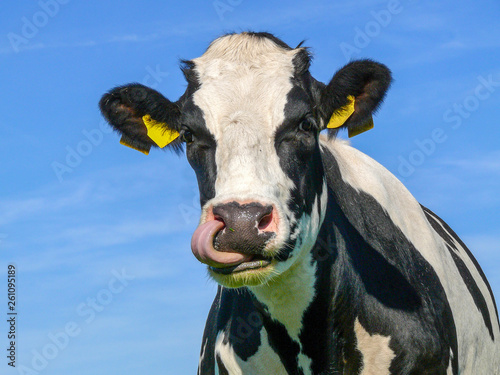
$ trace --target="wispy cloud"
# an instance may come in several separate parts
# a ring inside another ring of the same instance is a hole
[[[125,220],[117,223],[109,224],[100,223],[95,225],[84,225],[63,229],[63,232],[53,233],[46,237],[39,238],[40,241],[47,242],[59,242],[75,244],[74,248],[79,250],[103,248],[104,247],[130,243],[138,240],[142,238],[150,238],[156,236],[164,236],[186,229],[186,225],[178,221],[168,211],[163,218],[152,218],[148,220],[139,219]]]
[[[135,164],[104,169],[67,179],[63,184],[55,182],[15,196],[0,200],[0,224],[3,232],[9,233],[4,245],[22,268],[24,274],[61,274],[50,279],[65,285],[77,283],[95,284],[99,279],[99,275],[108,274],[111,264],[124,264],[141,278],[163,277],[180,272],[185,265],[184,257],[190,257],[189,243],[190,235],[196,223],[189,223],[179,218],[179,203],[192,204],[192,194],[187,194],[183,203],[181,191],[192,191],[190,187],[186,189],[187,180],[179,177],[174,185],[161,171],[165,170],[165,160],[157,158]],[[186,163],[175,163],[167,169],[174,175],[181,176]],[[156,197],[144,203],[144,196]],[[81,266],[92,264],[92,271]]]
[[[444,159],[439,162],[443,165],[454,167],[470,173],[482,174],[486,173],[491,174],[491,173],[500,175],[500,150],[496,150],[490,152],[486,154],[476,155],[470,155],[466,158],[460,159]]]
[[[62,194],[52,187],[44,187],[23,197],[0,201],[0,225],[3,225],[15,222],[24,218],[28,218],[37,214],[54,212],[59,210],[77,205],[83,202],[88,196],[90,189],[90,183],[75,186],[75,189]]]
[[[107,44],[122,43],[139,43],[152,41],[159,38],[158,34],[143,35],[133,34],[127,34],[123,35],[113,36],[104,39],[96,40],[76,40],[64,42],[56,41],[52,41],[42,42],[24,45],[18,47],[19,51],[18,53],[27,52],[36,50],[51,49],[81,48],[89,48]],[[2,47],[0,50],[0,54],[12,54],[16,53],[12,48],[6,47]]]
[[[54,179],[54,183],[41,186],[31,191],[25,191],[16,196],[0,198],[0,225],[12,224],[24,220],[28,220],[41,215],[52,215],[66,211],[80,209],[99,204],[109,204],[143,197],[148,194],[159,192],[161,188],[169,186],[169,181],[161,171],[166,172],[165,162],[157,159],[133,164],[116,166],[111,168],[94,171],[89,174],[78,176],[74,178],[69,178],[63,183],[59,183]],[[182,163],[172,163],[169,169],[174,175],[181,176]],[[179,178],[171,188],[181,192],[187,180]]]
[[[500,236],[493,234],[478,234],[474,235],[464,236],[463,239],[474,255],[483,269],[487,276],[496,296],[497,302],[500,297],[500,272],[497,271],[500,269],[500,259],[498,256],[500,249]]]
[[[478,235],[468,236],[464,236],[464,240],[471,248],[478,249],[476,251],[481,253],[485,258],[489,258],[491,256],[496,256],[500,250],[500,236],[496,235],[480,234]],[[500,258],[496,261],[500,264]]]
[[[46,39],[41,42],[27,44],[18,46],[19,53],[45,49],[89,48],[105,45],[129,43],[145,43],[163,40],[176,36],[192,36],[210,32],[214,32],[221,29],[221,24],[210,22],[199,22],[191,24],[185,23],[173,26],[167,28],[159,25],[157,31],[150,33],[131,33],[112,35],[100,35],[93,38],[78,39],[69,35],[63,40]],[[0,54],[14,54],[16,53],[11,46],[0,46]],[[57,37],[62,38],[59,34]]]

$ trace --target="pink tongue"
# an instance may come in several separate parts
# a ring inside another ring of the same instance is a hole
[[[216,220],[211,220],[199,226],[195,231],[192,237],[191,245],[192,251],[196,258],[201,262],[213,267],[218,268],[229,267],[234,266],[246,261],[250,260],[252,256],[234,252],[221,252],[214,249],[213,244],[214,237],[224,226],[223,222]]]

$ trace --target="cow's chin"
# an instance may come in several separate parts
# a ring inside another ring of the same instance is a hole
[[[216,268],[208,266],[209,275],[218,283],[223,286],[230,288],[253,287],[265,285],[286,275],[288,270],[292,268],[295,263],[304,258],[303,255],[308,252],[309,248],[295,249],[290,253],[288,260],[279,260],[277,257],[280,252],[280,246],[272,247],[266,251],[267,257],[258,255],[254,256],[249,260],[241,263],[232,267]],[[282,243],[282,247],[288,247]]]
[[[225,269],[219,270],[209,266],[208,269],[210,275],[216,282],[225,287],[232,288],[238,288],[246,286],[258,286],[266,283],[276,275],[276,268],[278,261],[274,259],[264,261],[262,260],[257,260],[247,263],[253,263],[239,269],[236,267],[233,269]]]

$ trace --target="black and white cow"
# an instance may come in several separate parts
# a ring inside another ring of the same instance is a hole
[[[405,187],[381,165],[342,141],[319,134],[328,124],[358,132],[370,125],[372,111],[376,110],[390,85],[391,73],[385,66],[369,60],[353,61],[338,71],[327,86],[315,80],[309,73],[310,56],[304,47],[292,48],[268,33],[246,33],[225,35],[214,41],[200,58],[184,62],[183,70],[188,82],[187,90],[177,102],[172,102],[150,88],[137,84],[118,87],[103,96],[99,106],[107,120],[122,136],[122,142],[146,153],[153,146],[184,148],[198,179],[203,216],[192,238],[192,251],[200,261],[207,264],[209,273],[220,285],[204,332],[198,374],[219,374],[462,374],[487,375],[500,374],[500,334],[498,316],[493,296],[485,276],[466,246],[438,216],[418,203]]]

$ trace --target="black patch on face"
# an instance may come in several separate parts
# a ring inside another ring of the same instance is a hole
[[[292,257],[292,250],[294,249],[297,242],[297,239],[291,240],[293,239],[286,239],[285,243],[279,253],[273,257],[278,261],[285,261]]]
[[[482,270],[471,252],[450,227],[435,214],[430,210],[423,206],[422,207],[428,221],[436,232],[438,233],[445,242],[450,253],[473,299],[476,306],[481,313],[485,324],[488,329],[490,335],[493,341],[494,340],[494,336],[491,318],[489,312],[485,298],[471,274],[468,268],[458,254],[458,250],[455,245],[453,240],[459,243],[463,248],[475,266],[483,281],[487,287],[494,304],[497,318],[498,321],[498,312],[491,288]]]
[[[208,131],[204,118],[203,111],[194,103],[193,98],[194,93],[199,89],[200,83],[195,68],[195,62],[188,60],[181,60],[181,69],[188,83],[186,91],[176,103],[181,109],[182,115],[180,119],[180,125],[179,130],[181,135],[178,139],[187,138],[185,133],[190,133],[191,142],[186,142],[186,156],[196,175],[200,192],[200,200],[202,207],[209,200],[215,196],[215,190],[216,170],[215,157],[216,141],[212,134]]]
[[[298,86],[294,86],[287,95],[287,103],[284,110],[285,120],[277,129],[275,135],[275,148],[279,158],[280,166],[284,172],[294,182],[294,187],[291,193],[290,201],[285,203],[298,221],[304,214],[311,215],[315,200],[320,197],[322,192],[324,171],[322,165],[318,139],[319,129],[312,113],[312,99],[305,90]],[[287,259],[293,247],[290,242],[280,254],[280,259]],[[292,233],[295,228],[290,228]]]
[[[181,126],[181,138],[185,132],[190,132],[192,137],[192,142],[186,144],[186,155],[188,160],[196,175],[200,192],[200,200],[202,207],[209,200],[215,197],[215,183],[217,174],[215,157],[216,145],[215,139],[206,126],[202,110],[194,103],[191,96],[184,100],[182,111]]]

